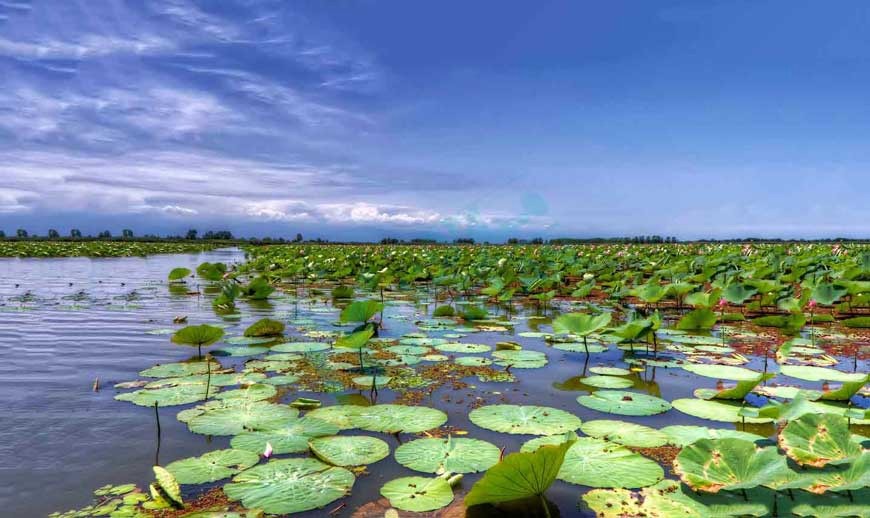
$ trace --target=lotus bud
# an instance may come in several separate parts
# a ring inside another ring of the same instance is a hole
[[[808,302],[807,307],[811,310],[815,309],[817,305],[817,301],[814,299],[812,299]]]
[[[263,453],[263,457],[268,459],[272,456],[273,452],[273,448],[270,442],[267,442]]]

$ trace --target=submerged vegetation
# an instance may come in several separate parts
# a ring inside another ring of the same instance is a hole
[[[131,485],[101,488],[93,507],[57,516],[88,516],[107,510],[110,516],[146,516],[152,513],[216,512],[226,516],[303,513],[361,515],[363,507],[379,509],[379,516],[450,509],[457,513],[548,516],[580,514],[606,516],[867,516],[870,512],[870,480],[868,363],[870,335],[860,324],[870,317],[870,251],[866,246],[818,244],[698,244],[522,246],[322,246],[302,244],[248,248],[248,261],[234,268],[208,263],[184,275],[184,296],[209,297],[195,326],[153,330],[182,345],[213,346],[203,357],[141,368],[138,379],[117,383],[115,399],[178,418],[190,433],[208,437],[209,451],[155,466],[156,481],[146,493]],[[198,498],[217,485],[222,501],[198,505]],[[546,377],[562,370],[572,372],[567,381]],[[384,498],[362,506],[364,492]]]

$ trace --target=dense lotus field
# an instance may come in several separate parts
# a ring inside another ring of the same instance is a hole
[[[867,384],[870,344],[870,251],[866,246],[818,244],[747,245],[671,244],[574,246],[278,246],[249,248],[247,262],[235,268],[214,262],[167,272],[167,290],[204,299],[212,315],[192,322],[182,315],[149,331],[192,353],[187,361],[142,366],[137,378],[114,384],[116,405],[140,405],[162,420],[179,420],[190,433],[215,442],[213,449],[195,457],[162,459],[148,488],[119,482],[96,490],[94,505],[53,516],[158,516],[235,517],[305,513],[309,516],[583,516],[710,517],[767,516],[870,517],[870,389]],[[252,306],[270,311],[268,318],[248,319]],[[569,379],[552,379],[556,368],[573,372]]]
[[[157,254],[172,254],[197,252],[212,249],[216,245],[206,242],[193,242],[189,243],[177,242],[112,241],[10,241],[0,240],[0,258],[5,257],[114,257],[143,256]]]

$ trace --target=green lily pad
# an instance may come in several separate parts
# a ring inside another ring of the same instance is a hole
[[[780,369],[783,375],[808,381],[829,381],[845,383],[848,382],[858,382],[862,381],[867,382],[869,374],[865,373],[847,373],[834,369],[812,366],[782,365]]]
[[[444,479],[439,477],[431,478],[414,476],[398,478],[386,483],[380,490],[381,495],[389,500],[390,504],[397,509],[413,512],[423,512],[437,510],[450,504],[454,497],[450,484]]]
[[[182,405],[201,401],[206,399],[206,389],[207,385],[204,383],[195,383],[156,389],[143,389],[127,393],[119,394],[114,397],[115,400],[131,402],[140,406],[154,406],[155,403],[162,407],[169,406]],[[209,396],[213,396],[218,393],[219,388],[215,386],[208,387]]]
[[[373,386],[380,387],[384,387],[392,381],[393,377],[389,376],[379,376],[363,375],[352,378],[353,383],[357,386],[363,388],[369,388]]]
[[[593,437],[605,439],[625,446],[649,448],[662,446],[668,442],[669,437],[661,431],[645,426],[629,422],[614,420],[595,420],[584,422],[580,430],[585,434]]]
[[[681,480],[695,490],[712,493],[716,493],[722,490],[748,489],[761,485],[771,484],[788,476],[790,471],[787,466],[785,457],[780,455],[775,447],[758,448],[753,442],[730,438],[724,439],[701,439],[683,448],[674,461],[674,470]]]
[[[309,449],[308,442],[313,438],[333,435],[339,432],[339,427],[332,423],[313,417],[309,414],[302,418],[291,420],[281,428],[259,431],[243,432],[232,438],[231,443],[232,448],[260,453],[265,450],[267,443],[272,445],[273,453],[278,454],[300,453]]]
[[[180,377],[200,374],[206,374],[209,370],[208,364],[204,361],[197,361],[195,362],[182,362],[157,365],[148,369],[139,372],[139,376],[155,378]],[[214,373],[218,371],[223,367],[217,362],[211,360],[211,372]]]
[[[747,432],[734,430],[709,428],[703,426],[681,425],[671,425],[658,430],[667,436],[669,443],[680,447],[684,447],[700,439],[708,439],[735,438],[754,442],[765,439],[765,437]]]
[[[627,376],[631,374],[631,371],[627,369],[616,367],[599,366],[589,367],[589,372],[599,375],[622,376]]]
[[[595,489],[583,495],[582,499],[600,518],[648,517],[653,518],[669,518],[673,517],[692,518],[703,518],[711,515],[709,508],[682,491],[682,487],[678,482],[666,479],[661,481],[653,486],[641,489],[639,493],[621,488],[613,489]]]
[[[740,404],[716,400],[709,400],[689,398],[673,400],[672,405],[679,411],[692,416],[722,422],[741,422],[745,420],[746,423],[757,424],[769,423],[773,420],[769,418],[743,417],[738,414],[741,408]]]
[[[355,479],[353,473],[344,468],[329,466],[315,459],[309,458],[278,459],[249,469],[236,476],[231,483],[226,484],[223,489],[230,500],[241,501],[246,508],[259,509],[268,514],[288,514],[321,508],[347,494],[353,486]]]
[[[229,477],[258,463],[260,455],[249,451],[233,449],[211,451],[199,457],[192,457],[175,461],[166,466],[167,470],[172,473],[180,484],[200,484],[212,482]]]
[[[607,346],[597,343],[592,343],[588,342],[585,346],[583,342],[561,342],[553,345],[554,349],[575,353],[586,353],[588,348],[588,353],[600,353],[607,350]]]
[[[630,387],[635,384],[632,380],[621,377],[602,375],[595,375],[586,377],[580,379],[581,382],[592,387],[608,389],[621,389]]]
[[[386,350],[395,354],[402,355],[424,355],[431,352],[431,348],[423,346],[401,345],[391,346],[386,348]]]
[[[275,386],[287,385],[292,384],[298,381],[300,377],[292,375],[277,375],[279,376],[274,376],[263,379],[262,383]]]
[[[477,439],[449,437],[445,439],[439,438],[427,438],[415,440],[401,445],[396,449],[395,456],[397,462],[411,469],[427,473],[469,473],[485,471],[498,462],[501,454],[500,449],[491,443]]]
[[[860,445],[852,440],[852,436],[846,418],[832,414],[821,414],[807,413],[788,423],[779,435],[778,442],[787,455],[801,466],[822,467],[828,464],[839,464],[853,460],[863,452]]]
[[[322,342],[288,342],[275,345],[270,349],[274,352],[281,353],[307,353],[323,351],[330,349],[332,345]]]
[[[277,394],[277,390],[273,385],[256,383],[243,388],[219,393],[215,398],[221,400],[227,401],[231,400],[235,403],[246,404],[271,398]]]
[[[365,436],[331,436],[312,439],[308,442],[312,452],[320,459],[330,464],[338,466],[356,466],[372,464],[388,456],[390,452],[389,445],[384,441],[375,437]]]
[[[658,414],[670,410],[671,404],[664,400],[653,396],[639,393],[614,390],[600,390],[588,395],[580,396],[576,399],[582,406],[599,411],[621,415],[640,416],[646,416]]]
[[[681,367],[687,371],[702,376],[717,379],[740,381],[758,380],[763,373],[741,367],[726,365],[700,364],[685,364]]]
[[[500,350],[492,353],[492,357],[496,359],[495,363],[501,366],[523,369],[531,369],[544,367],[548,362],[546,354],[542,352],[529,350]]]
[[[228,346],[213,350],[212,353],[215,356],[225,356],[238,357],[253,356],[265,353],[270,351],[270,349],[266,347],[242,346]]]
[[[488,345],[483,344],[463,343],[453,342],[455,343],[446,343],[436,344],[435,347],[438,351],[449,353],[472,354],[489,352],[492,348]]]
[[[275,341],[275,337],[255,337],[239,336],[235,336],[226,339],[223,341],[229,344],[236,345],[254,345],[272,342]]]
[[[571,413],[551,407],[524,405],[503,405],[482,406],[469,412],[469,419],[477,426],[502,433],[544,435],[561,434],[575,430],[581,426],[581,420]]]
[[[357,415],[367,407],[356,405],[334,405],[319,408],[311,411],[306,414],[309,417],[314,417],[326,421],[335,425],[341,430],[345,430],[355,428],[356,426],[353,420]]]
[[[492,364],[492,360],[488,359],[489,358],[478,357],[462,356],[464,357],[459,357],[454,360],[454,363],[461,366],[478,367],[483,366],[487,366]]]
[[[636,453],[623,446],[597,438],[583,437],[578,439],[568,450],[558,475],[559,479],[570,483],[592,487],[609,488],[634,488],[650,486],[662,480],[664,473],[661,467],[654,461]],[[544,445],[561,444],[564,440],[564,436],[548,436],[533,439],[523,444],[521,451],[526,452],[534,451]]]
[[[189,420],[188,425],[192,432],[205,435],[236,435],[244,431],[274,429],[281,428],[297,418],[298,410],[289,406],[262,402],[256,402],[250,404],[216,408],[205,412]]]
[[[447,415],[442,411],[432,408],[420,406],[410,406],[391,404],[384,404],[365,407],[360,407],[351,418],[353,427],[369,431],[393,433],[401,432],[408,433],[418,433],[439,427],[447,421]]]

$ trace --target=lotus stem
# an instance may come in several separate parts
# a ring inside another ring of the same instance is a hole
[[[205,394],[205,399],[207,400],[209,396],[210,388],[210,380],[211,376],[210,363],[210,358],[206,358],[207,370],[207,382]]]
[[[543,494],[539,494],[539,498],[544,510],[545,516],[547,518],[552,518],[551,515],[550,511],[545,498]]]
[[[155,460],[154,465],[159,465],[159,455],[161,443],[161,429],[159,417],[159,405],[157,401],[155,401],[154,405],[156,424],[157,438],[157,442],[155,456]]]

